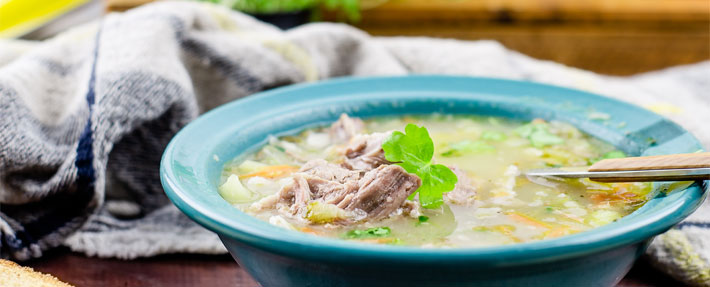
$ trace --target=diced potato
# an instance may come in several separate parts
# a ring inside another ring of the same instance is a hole
[[[308,134],[308,135],[306,139],[306,145],[309,147],[313,149],[323,149],[327,147],[331,144],[329,134],[325,133],[320,133],[315,132]]]
[[[493,217],[497,215],[501,212],[501,208],[499,207],[494,207],[488,208],[480,207],[482,208],[478,208],[473,211],[474,216],[478,219],[481,219]]]
[[[281,185],[277,182],[263,177],[257,176],[247,178],[246,183],[246,189],[258,191],[259,194],[264,195],[271,195],[277,193],[281,189]]]
[[[602,209],[603,210],[596,210],[587,218],[586,222],[591,225],[596,227],[604,225],[612,222],[622,217],[618,212],[610,210],[606,210]]]
[[[343,219],[347,216],[346,212],[342,209],[333,204],[329,204],[318,201],[314,201],[308,204],[307,209],[306,219],[314,223],[330,223],[335,221],[339,219]]]
[[[275,216],[271,216],[269,219],[269,223],[273,225],[281,227],[285,229],[292,230],[296,230],[296,228],[285,219],[281,216],[277,215]]]
[[[243,203],[248,202],[254,199],[254,193],[249,190],[243,186],[238,176],[236,175],[230,175],[224,184],[221,185],[218,189],[221,196],[230,203]]]
[[[238,167],[238,172],[243,174],[246,173],[252,173],[262,169],[266,167],[267,166],[266,164],[251,160],[245,160],[245,161],[241,163]]]

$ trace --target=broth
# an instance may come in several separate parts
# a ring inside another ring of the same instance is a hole
[[[470,192],[456,198],[451,194],[444,194],[445,203],[435,208],[425,208],[418,206],[416,197],[383,218],[371,221],[356,209],[351,213],[315,198],[308,202],[307,211],[295,212],[283,201],[284,189],[294,186],[294,176],[306,162],[320,158],[337,165],[345,165],[343,151],[353,140],[337,142],[330,127],[308,129],[295,136],[273,137],[257,152],[235,159],[225,165],[220,192],[225,199],[244,212],[275,225],[321,236],[371,243],[432,247],[467,247],[500,245],[541,240],[576,233],[607,224],[629,214],[646,202],[652,189],[650,183],[598,183],[586,179],[561,181],[541,179],[533,181],[521,175],[521,171],[536,168],[567,166],[587,166],[600,159],[625,156],[608,144],[588,136],[569,124],[536,120],[523,122],[493,117],[438,115],[423,116],[385,117],[362,120],[361,133],[389,133],[393,130],[403,131],[405,126],[410,123],[427,128],[434,145],[433,162],[450,167],[457,172],[457,187],[464,186]]]

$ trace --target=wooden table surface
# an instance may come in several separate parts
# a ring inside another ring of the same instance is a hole
[[[45,258],[25,264],[39,271],[52,274],[62,280],[77,286],[100,286],[104,287],[123,286],[150,286],[154,287],[165,286],[175,287],[184,286],[204,286],[208,287],[231,286],[238,287],[259,286],[229,255],[166,255],[155,257],[128,261],[115,259],[108,259],[88,258],[82,255],[71,252],[65,249],[53,251]],[[640,259],[626,277],[616,286],[620,287],[683,286],[671,278],[653,269],[644,261]]]

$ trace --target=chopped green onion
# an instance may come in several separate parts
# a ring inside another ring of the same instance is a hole
[[[494,141],[502,141],[506,139],[507,137],[504,133],[496,131],[484,131],[481,135],[481,139],[485,140]]]
[[[351,230],[346,233],[346,237],[351,239],[374,238],[379,237],[383,237],[387,236],[391,234],[391,229],[388,227],[376,227],[363,230],[355,229],[356,230]]]

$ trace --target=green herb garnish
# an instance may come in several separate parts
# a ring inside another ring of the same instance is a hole
[[[426,224],[429,219],[429,217],[423,215],[418,217],[418,221],[415,224],[415,226],[419,226],[423,224]]]
[[[605,153],[602,157],[602,159],[608,159],[621,158],[625,158],[626,156],[627,155],[623,152],[619,151],[610,151],[612,152]]]
[[[537,148],[545,147],[546,146],[560,144],[564,142],[563,139],[555,135],[550,132],[546,123],[530,123],[520,127],[515,130],[521,137],[526,138],[530,141],[531,145]]]
[[[421,179],[422,183],[420,187],[410,196],[410,200],[418,193],[420,202],[422,207],[431,209],[439,207],[443,202],[443,193],[453,190],[457,180],[456,175],[446,166],[439,164],[434,164],[431,162],[434,154],[434,144],[428,133],[427,129],[423,127],[419,127],[413,124],[408,124],[405,128],[405,133],[397,131],[393,132],[382,144],[386,159],[404,168],[407,172],[416,174]]]
[[[445,152],[441,153],[441,156],[447,157],[451,157],[460,156],[467,153],[480,153],[494,151],[496,148],[482,141],[473,141],[465,140],[458,142],[449,144],[448,147],[449,149]]]
[[[620,151],[612,151],[606,153],[601,157],[588,160],[589,164],[593,164],[601,160],[605,159],[624,158],[628,156],[624,153]]]
[[[504,133],[496,131],[484,131],[481,135],[481,139],[485,140],[494,141],[502,141],[506,139],[507,137]]]
[[[391,234],[391,229],[388,227],[376,227],[363,230],[354,229],[356,230],[351,230],[346,233],[346,237],[350,239],[376,238],[377,237],[385,237]]]
[[[649,146],[655,146],[657,143],[656,139],[652,138],[653,137],[649,137],[646,139],[646,143],[647,142]]]

